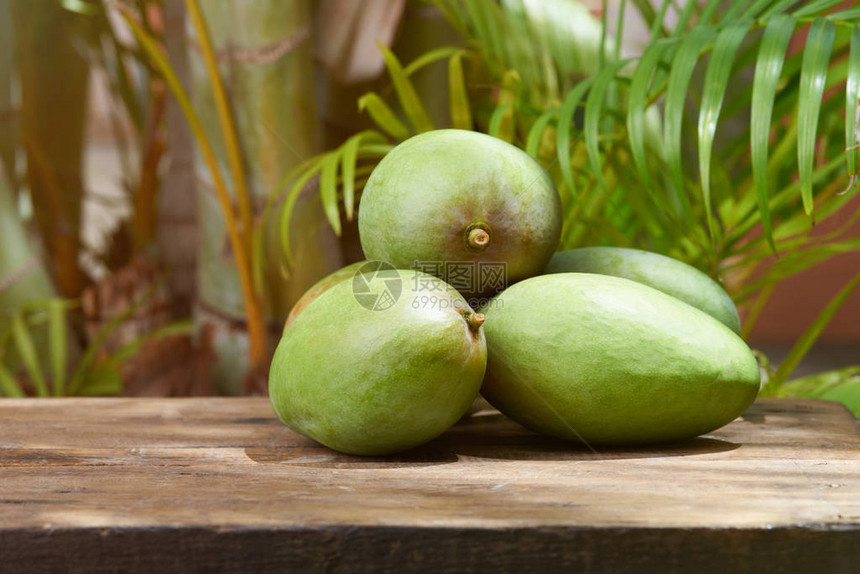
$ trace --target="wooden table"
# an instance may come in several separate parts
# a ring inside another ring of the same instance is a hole
[[[289,431],[276,420],[265,398],[211,399],[60,399],[0,401],[0,571],[167,571],[483,572],[566,571],[609,572],[857,572],[860,567],[860,439],[857,422],[840,404],[819,401],[762,400],[725,429],[682,444],[643,449],[586,449],[541,438],[489,410],[464,422],[424,448],[391,459],[341,456]]]

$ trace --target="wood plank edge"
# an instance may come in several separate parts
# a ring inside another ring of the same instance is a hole
[[[512,572],[580,569],[595,573],[695,571],[699,574],[714,572],[849,572],[860,560],[860,523],[830,523],[766,528],[691,529],[687,528],[593,528],[563,527],[519,528],[472,528],[362,527],[328,526],[293,528],[193,528],[163,527],[85,528],[0,530],[0,564],[9,571],[33,571],[142,572],[226,572],[230,571],[281,572],[347,571],[352,572]]]

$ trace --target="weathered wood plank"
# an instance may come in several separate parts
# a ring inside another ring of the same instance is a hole
[[[48,570],[244,570],[407,571],[411,570],[521,571],[530,567],[580,567],[592,572],[695,569],[706,572],[781,566],[790,571],[850,571],[860,558],[860,436],[856,420],[840,405],[819,401],[758,401],[742,418],[707,436],[683,443],[643,449],[587,449],[538,437],[492,411],[463,422],[427,446],[397,457],[369,458],[342,456],[288,430],[276,420],[266,399],[201,399],[61,399],[0,401],[0,571],[7,565],[31,565]]]

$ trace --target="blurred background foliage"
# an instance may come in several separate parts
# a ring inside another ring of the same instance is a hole
[[[781,352],[760,352],[766,395],[831,397],[860,412],[858,366],[797,377],[797,368],[831,322],[855,311],[860,247],[857,161],[860,138],[860,8],[840,0],[669,1],[485,0],[226,0],[218,3],[193,0],[0,0],[0,219],[0,395],[264,393],[268,361],[287,313],[306,288],[331,271],[362,258],[355,221],[364,183],[377,162],[398,142],[427,130],[449,127],[482,131],[521,147],[543,164],[557,185],[565,213],[561,250],[595,244],[649,249],[686,261],[721,281],[743,312],[745,337],[757,347],[756,333],[788,284],[800,277],[830,287],[827,298],[811,301],[813,316],[791,309],[805,324],[785,334],[791,344]],[[120,194],[99,198],[83,169],[95,142],[113,151]],[[123,205],[117,225],[102,226],[103,238],[88,242],[87,202]],[[829,264],[843,267],[837,284],[822,271]],[[860,329],[845,340],[860,347]]]

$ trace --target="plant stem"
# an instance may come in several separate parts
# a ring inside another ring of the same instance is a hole
[[[85,284],[85,277],[78,263],[81,209],[83,193],[82,160],[89,69],[77,46],[75,28],[83,17],[69,12],[53,0],[32,0],[28,2],[12,2],[12,18],[16,48],[18,81],[21,95],[20,137],[27,155],[27,177],[39,228],[50,259],[50,270],[59,293],[70,298],[79,296]]]
[[[203,17],[197,0],[185,0],[186,7],[194,28],[200,47],[201,55],[208,74],[223,135],[235,189],[241,219],[245,252],[250,255],[253,218],[249,194],[236,130],[224,87],[218,68],[209,30]]]
[[[171,295],[171,305],[174,317],[186,317],[191,315],[192,302],[196,291],[198,235],[197,191],[194,176],[194,141],[192,133],[174,97],[168,97],[165,103],[166,144],[171,160],[164,176],[158,196],[158,212],[157,239],[159,259],[164,264]],[[190,71],[185,34],[187,21],[183,0],[166,0],[164,7],[164,41],[168,60],[182,85],[190,86]]]
[[[229,241],[236,263],[245,309],[249,338],[249,353],[252,370],[258,371],[264,368],[266,356],[266,335],[262,305],[254,289],[249,259],[242,233],[239,228],[227,188],[208,139],[185,91],[160,49],[136,21],[132,14],[120,7],[122,14],[143,49],[152,60],[157,70],[162,74],[181,107],[194,135],[204,159],[212,175],[215,193],[224,215]],[[250,234],[253,230],[248,227],[245,231]]]

